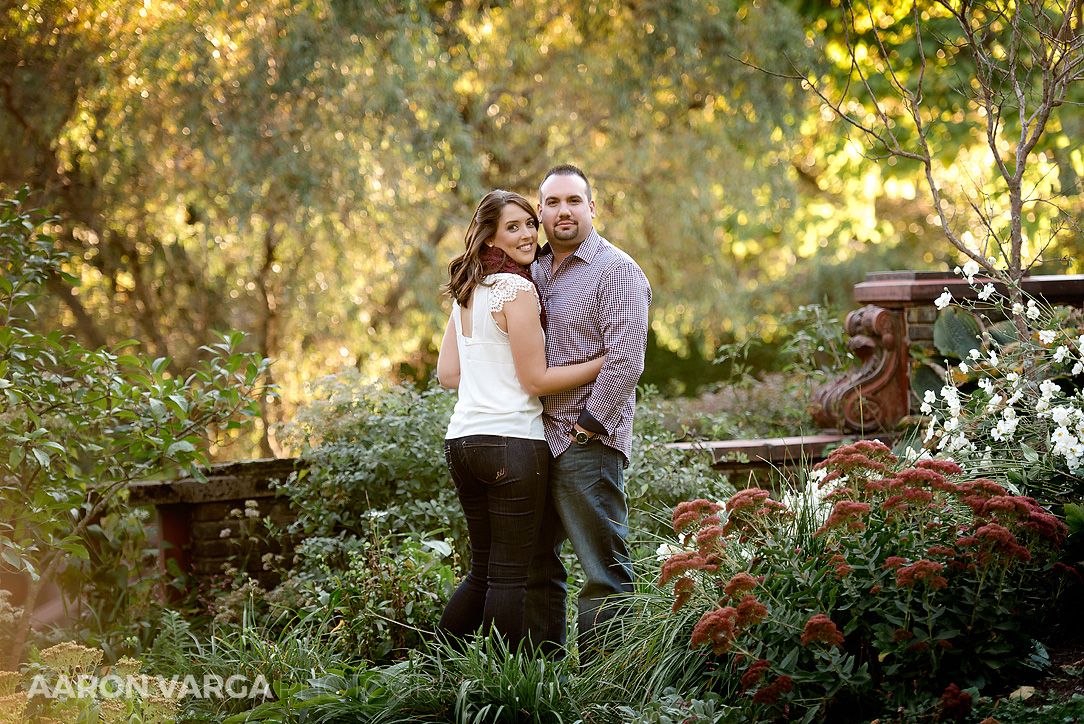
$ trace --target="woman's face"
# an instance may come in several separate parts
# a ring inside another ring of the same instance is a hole
[[[495,236],[487,243],[491,246],[502,250],[515,262],[526,267],[535,259],[538,232],[535,220],[528,212],[515,203],[508,203],[503,207]]]

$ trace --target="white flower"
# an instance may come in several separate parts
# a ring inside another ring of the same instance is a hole
[[[1073,375],[1078,375],[1084,373],[1084,363],[1078,361],[1074,366],[1072,372]]]
[[[935,417],[930,423],[927,428],[926,432],[924,436],[924,442],[929,442],[934,436],[936,432],[937,423],[937,419]]]
[[[953,299],[951,294],[946,288],[942,294],[933,302],[938,310],[943,310],[952,303]]]
[[[1034,320],[1040,318],[1041,312],[1036,303],[1033,299],[1028,299],[1027,306],[1026,315],[1029,319]]]
[[[926,402],[922,402],[920,405],[920,410],[922,414],[927,415],[932,414],[933,410],[932,406]]]
[[[974,276],[979,272],[980,268],[979,263],[973,260],[968,260],[963,266],[962,272],[967,278],[969,284],[974,284]]]
[[[980,379],[978,383],[979,387],[989,394],[993,394],[993,381],[989,378],[985,377]]]
[[[958,367],[959,371],[963,374],[967,374],[968,370],[968,366],[967,366],[966,362],[961,361],[961,362]]]
[[[244,514],[246,518],[256,518],[260,517],[260,513],[259,513],[258,509],[252,508],[245,508]]]
[[[991,365],[995,367],[998,365],[998,358],[995,352],[991,350],[989,354],[989,360]]]
[[[1058,427],[1051,436],[1054,452],[1058,454],[1064,454],[1071,448],[1078,445],[1080,441],[1064,427]]]
[[[969,447],[970,443],[964,435],[958,434],[950,439],[948,444],[946,445],[945,450],[950,453],[956,451],[965,449]]]
[[[1066,361],[1069,355],[1069,349],[1064,345],[1060,345],[1055,351],[1052,359],[1055,363],[1060,364]]]
[[[672,545],[668,543],[661,543],[656,550],[656,556],[659,561],[663,561],[682,550],[681,548]]]
[[[983,287],[978,293],[979,300],[986,301],[995,293],[995,289],[992,283],[986,283]]]
[[[231,536],[232,530],[228,527],[222,529],[219,534],[220,538],[227,538]]]
[[[1052,330],[1041,330],[1038,334],[1041,343],[1046,346],[1050,346],[1055,340],[1057,336],[1057,332]]]
[[[1070,423],[1072,415],[1072,409],[1064,406],[1054,407],[1050,412],[1050,417],[1056,425],[1062,426],[1066,426]]]
[[[258,509],[258,502],[253,499],[249,499],[244,501],[245,508],[254,509]]]
[[[1012,305],[1012,312],[1014,315],[1021,314],[1025,311],[1023,305],[1017,302]]]
[[[969,358],[976,361],[980,359],[982,355],[981,349],[977,348],[972,348],[969,353]]]
[[[986,408],[988,410],[993,410],[1000,405],[1003,400],[1002,396],[999,394],[994,394],[991,398],[987,403]]]
[[[946,402],[950,410],[954,414],[958,414],[961,406],[958,390],[954,387],[946,386],[941,389],[941,396]]]
[[[1015,433],[1016,428],[1018,424],[1018,420],[1014,418],[1012,419],[1004,419],[998,422],[997,426],[991,432],[991,437],[995,440],[999,441],[1012,439]]]
[[[1051,380],[1044,380],[1039,386],[1043,399],[1048,399],[1061,391],[1060,386]]]
[[[1006,374],[1006,379],[1014,385],[1019,381],[1020,377],[1019,373],[1013,371]]]

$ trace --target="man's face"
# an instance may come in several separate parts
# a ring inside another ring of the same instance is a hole
[[[556,249],[575,248],[588,237],[593,227],[592,220],[595,215],[594,201],[588,201],[587,183],[577,175],[553,175],[546,179],[540,189],[541,200],[538,210],[549,242]]]

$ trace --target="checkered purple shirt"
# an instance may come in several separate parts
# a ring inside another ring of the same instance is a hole
[[[548,244],[541,249],[530,270],[541,291],[546,312],[546,356],[548,366],[559,366],[583,362],[604,354],[608,357],[595,383],[564,392],[542,397],[545,435],[553,456],[558,456],[570,445],[569,432],[577,421],[586,429],[602,432],[601,442],[624,454],[626,467],[631,456],[632,426],[636,401],[635,388],[643,370],[648,330],[648,309],[652,296],[648,280],[634,260],[593,231],[576,251],[565,259],[555,274],[552,269],[552,251]],[[589,416],[581,416],[585,408]]]

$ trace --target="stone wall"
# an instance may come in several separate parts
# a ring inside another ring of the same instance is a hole
[[[160,540],[159,566],[164,570],[171,559],[198,584],[211,582],[228,566],[245,570],[266,588],[277,584],[277,576],[264,568],[263,558],[266,554],[290,556],[297,539],[287,535],[269,536],[261,519],[268,517],[275,528],[284,530],[297,516],[287,499],[277,496],[271,481],[284,481],[303,465],[299,460],[290,458],[242,461],[211,466],[205,470],[207,483],[190,478],[136,482],[129,487],[129,504],[136,506],[154,505]]]

